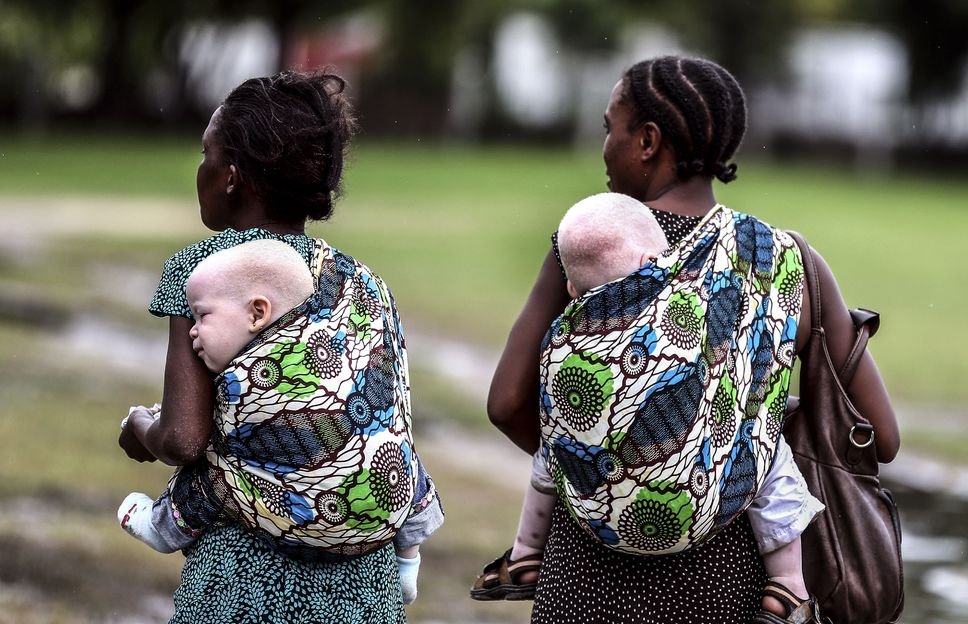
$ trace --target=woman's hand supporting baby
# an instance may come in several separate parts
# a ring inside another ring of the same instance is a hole
[[[146,429],[160,416],[161,404],[155,403],[152,407],[138,406],[130,407],[127,415],[121,421],[121,432],[119,438],[119,444],[130,458],[140,462],[154,462],[157,458],[147,450],[134,433],[136,426]]]

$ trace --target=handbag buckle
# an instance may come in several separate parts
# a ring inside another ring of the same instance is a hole
[[[854,447],[861,449],[868,447],[874,442],[874,429],[870,424],[862,423],[858,423],[852,427],[849,433],[849,440]],[[867,440],[859,443],[855,437],[855,432],[859,430],[862,432],[866,432],[868,436]]]

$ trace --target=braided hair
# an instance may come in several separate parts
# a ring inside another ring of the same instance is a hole
[[[332,214],[334,200],[341,194],[344,162],[350,139],[356,127],[351,107],[344,94],[346,82],[335,74],[285,71],[272,76],[249,79],[234,89],[222,103],[219,121],[213,131],[223,150],[223,157],[236,166],[243,183],[247,184],[264,203],[269,216],[282,220],[325,220]]]
[[[722,67],[708,60],[664,56],[640,62],[630,68],[624,76],[624,101],[631,104],[633,129],[649,121],[656,124],[673,147],[676,157],[677,176],[684,181],[697,174],[712,175],[726,184],[736,178],[737,165],[729,162],[740,145],[747,126],[745,98],[742,90],[734,77]]]

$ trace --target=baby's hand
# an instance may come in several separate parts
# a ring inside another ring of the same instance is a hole
[[[121,420],[121,429],[124,430],[131,419],[148,419],[152,421],[156,420],[160,416],[161,406],[159,403],[155,403],[152,407],[139,406],[131,406],[128,411],[128,415]]]
[[[153,454],[146,449],[143,444],[134,434],[128,425],[132,419],[136,420],[146,419],[153,423],[160,415],[160,405],[156,403],[153,407],[135,406],[129,408],[128,415],[121,420],[121,432],[119,436],[119,445],[125,452],[128,457],[140,462],[152,462],[156,460]]]

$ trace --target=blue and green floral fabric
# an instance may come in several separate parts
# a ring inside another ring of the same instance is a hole
[[[540,400],[543,454],[563,502],[582,527],[604,543],[625,552],[654,555],[677,552],[708,539],[745,510],[770,467],[781,428],[793,362],[803,286],[801,257],[791,237],[752,217],[718,205],[681,243],[628,277],[597,287],[570,304],[553,324],[542,346]]]
[[[409,515],[418,471],[412,440],[407,355],[394,301],[384,282],[364,265],[317,239],[312,251],[318,290],[302,305],[289,312],[256,338],[215,380],[218,389],[213,437],[204,462],[176,472],[169,485],[175,507],[190,527],[200,527],[232,521],[265,531],[283,546],[308,546],[338,554],[359,554],[372,551],[390,541]]]

